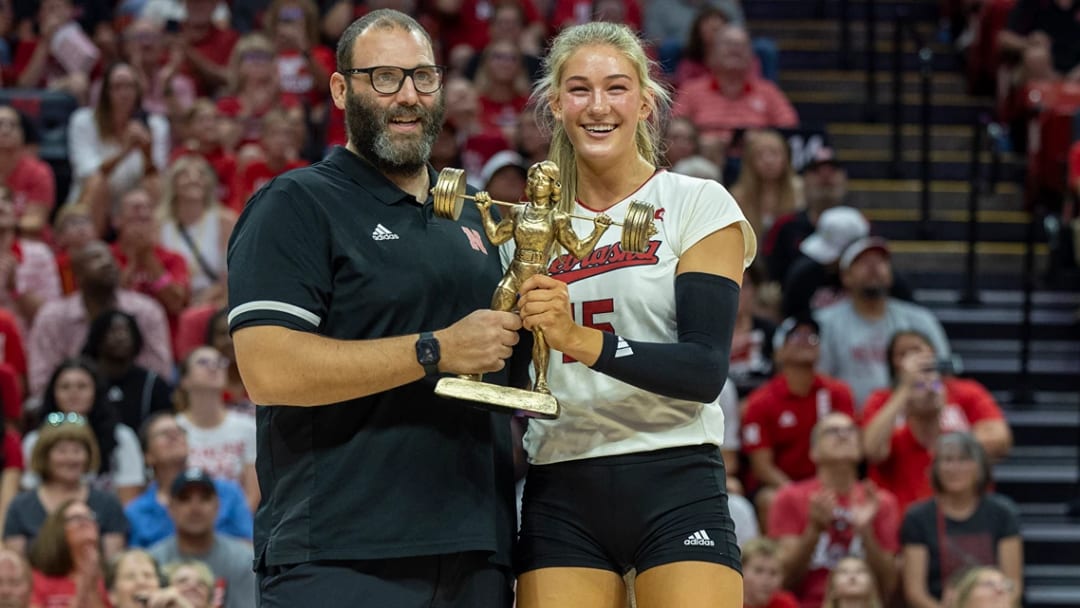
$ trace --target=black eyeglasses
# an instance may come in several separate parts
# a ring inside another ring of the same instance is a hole
[[[424,65],[409,69],[392,66],[377,66],[366,68],[355,68],[340,70],[342,74],[352,75],[361,74],[368,74],[371,80],[372,86],[376,92],[386,95],[396,94],[403,85],[405,77],[411,77],[416,91],[422,94],[431,94],[439,90],[442,85],[445,67],[436,65]]]
[[[73,412],[66,413],[60,412],[52,412],[47,415],[46,420],[47,424],[51,426],[59,426],[66,423],[78,425],[86,425],[87,421],[85,417],[77,413]]]

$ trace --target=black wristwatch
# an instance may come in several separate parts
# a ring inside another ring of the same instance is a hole
[[[422,332],[415,345],[417,360],[424,368],[427,375],[434,375],[438,373],[438,364],[440,360],[440,348],[438,339],[434,337],[433,332]]]

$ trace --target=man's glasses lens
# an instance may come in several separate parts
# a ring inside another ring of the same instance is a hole
[[[421,66],[411,69],[389,66],[379,66],[379,67],[345,70],[346,73],[353,74],[366,73],[370,76],[373,88],[381,94],[396,94],[402,87],[406,76],[410,76],[417,92],[424,94],[432,94],[442,87],[443,68],[439,66]]]

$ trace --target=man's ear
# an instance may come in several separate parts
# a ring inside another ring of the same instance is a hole
[[[340,73],[335,71],[330,75],[330,91],[335,106],[340,110],[344,110],[347,93],[348,84],[345,76]]]

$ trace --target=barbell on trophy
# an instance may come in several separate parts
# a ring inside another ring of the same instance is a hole
[[[466,182],[464,170],[456,168],[448,167],[440,171],[435,186],[431,189],[434,205],[434,211],[437,216],[456,221],[460,217],[465,200],[475,200],[475,196],[466,193]],[[658,233],[653,220],[654,210],[652,205],[635,200],[630,202],[624,223],[613,223],[613,225],[622,227],[621,246],[624,251],[639,253],[647,251],[650,237]],[[527,204],[492,200],[493,204],[509,207],[518,207]],[[570,214],[574,218],[590,220],[594,218]]]

